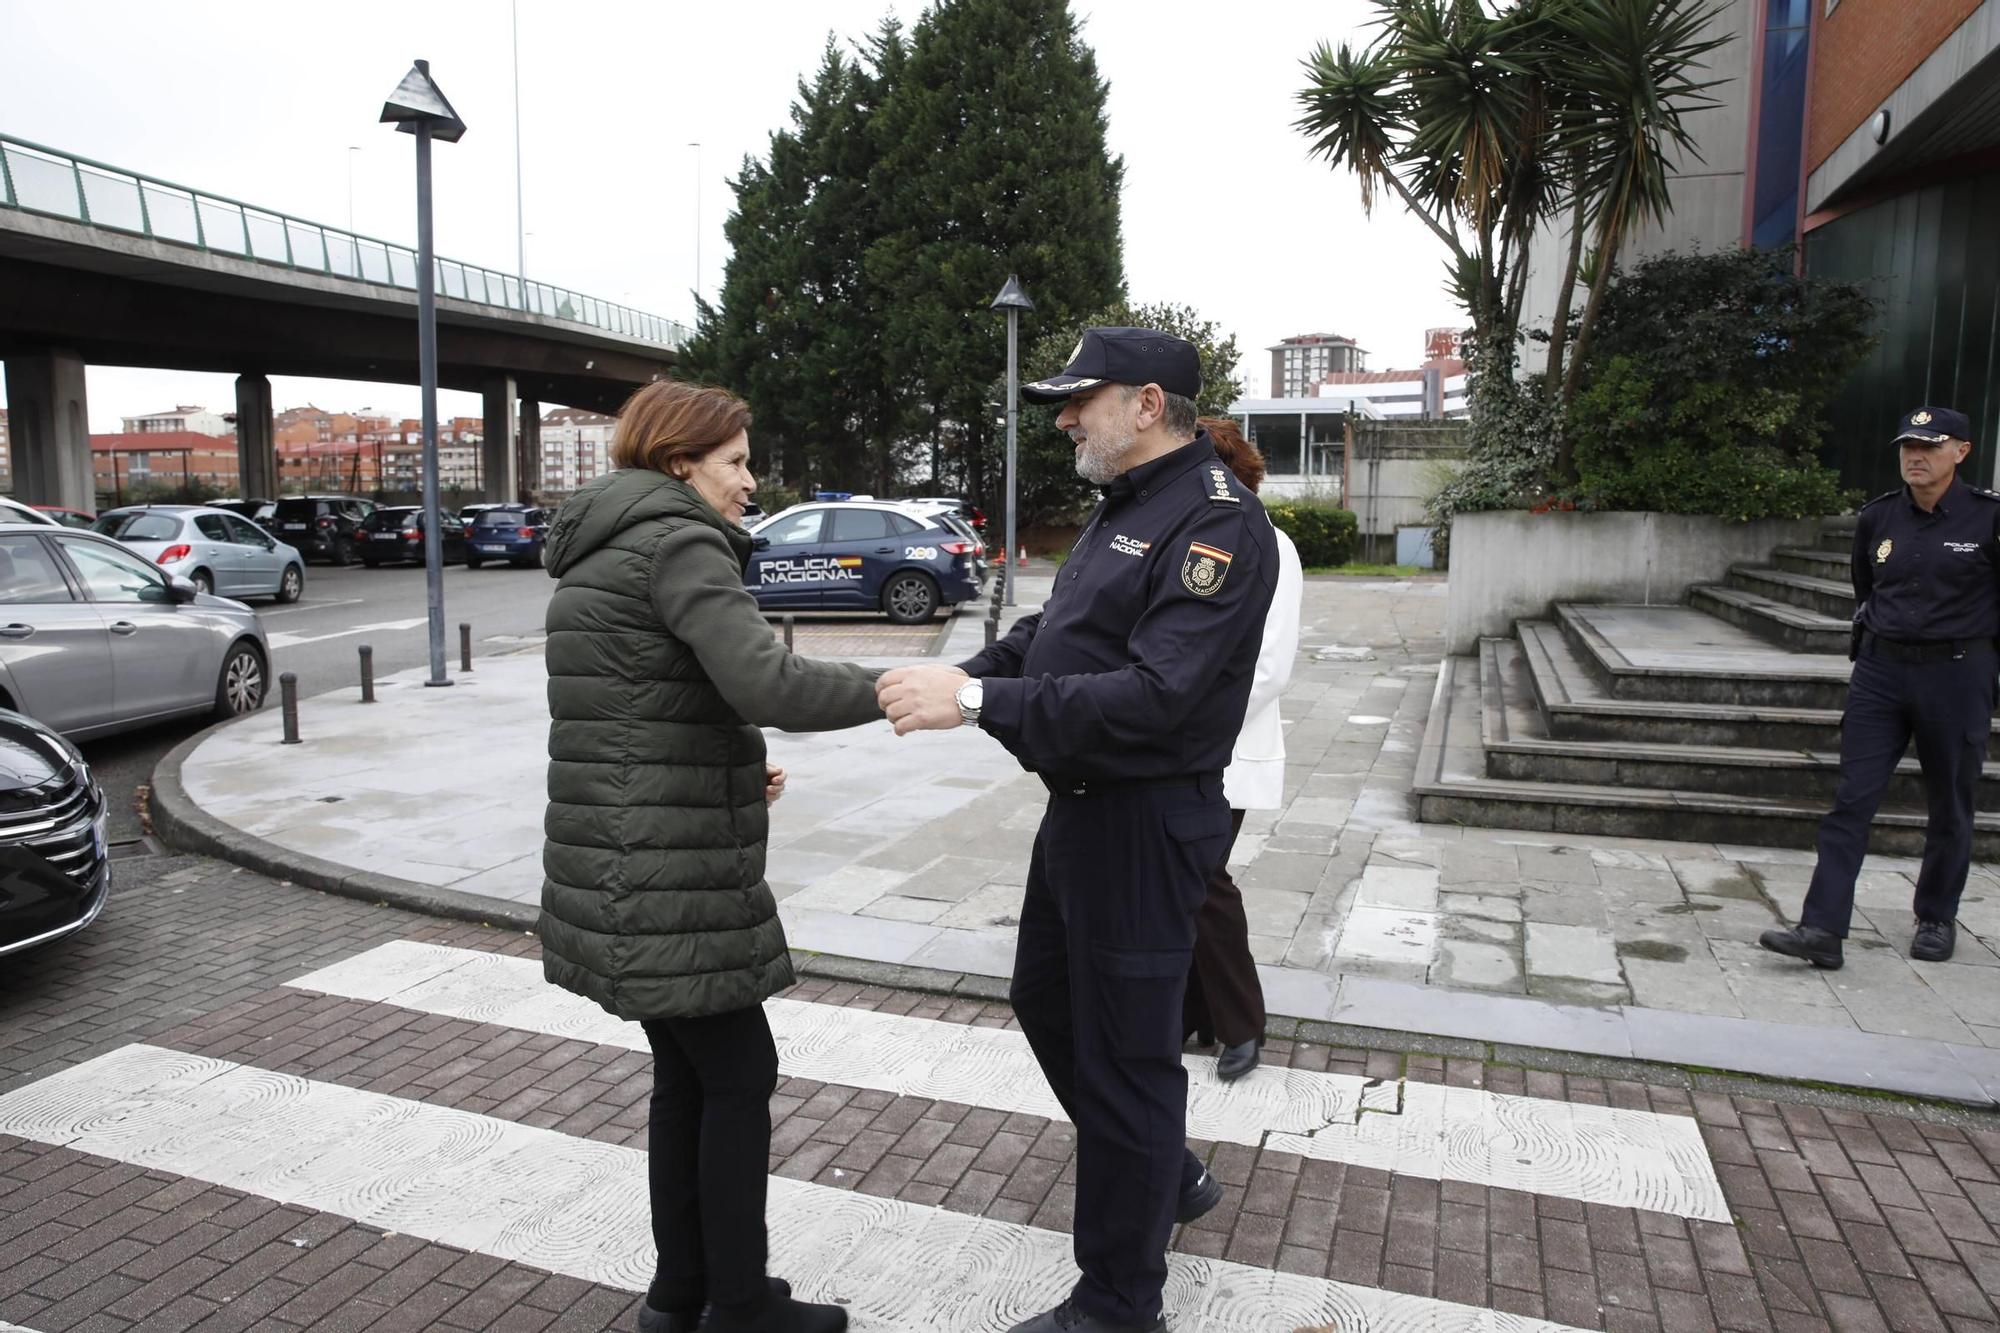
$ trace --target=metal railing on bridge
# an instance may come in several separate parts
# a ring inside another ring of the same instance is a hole
[[[295,270],[415,290],[418,259],[415,250],[136,173],[0,134],[0,206],[77,221],[92,226]],[[679,322],[547,284],[448,259],[437,258],[435,283],[439,296],[574,322],[674,349],[683,345],[691,331]]]

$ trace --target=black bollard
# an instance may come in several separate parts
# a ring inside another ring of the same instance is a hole
[[[996,642],[998,625],[997,620],[989,617],[984,622],[986,646],[990,647]]]
[[[794,645],[795,617],[790,614],[783,616],[783,637],[785,646],[788,652],[793,651]]]
[[[469,623],[461,622],[459,626],[461,657],[461,671],[470,672],[474,670],[473,663],[471,628]]]
[[[297,690],[297,679],[294,673],[287,671],[280,675],[283,734],[282,744],[300,744]]]
[[[362,644],[358,649],[361,680],[361,703],[372,703],[376,701],[375,696],[372,654],[372,646]]]

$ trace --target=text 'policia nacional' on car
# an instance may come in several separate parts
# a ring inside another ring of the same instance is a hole
[[[496,506],[481,509],[467,530],[467,566],[475,570],[488,561],[503,561],[517,567],[540,568],[551,521],[550,511],[531,507]]]
[[[88,926],[102,910],[110,885],[104,795],[74,745],[49,728],[17,712],[0,709],[0,957],[47,944]]]
[[[425,535],[427,528],[422,509],[416,506],[394,506],[377,509],[359,525],[354,537],[364,566],[373,569],[387,563],[423,562],[426,558]],[[439,516],[443,539],[441,546],[441,563],[448,564],[464,559],[466,549],[464,524],[454,515],[444,513]]]
[[[112,538],[167,571],[190,581],[201,592],[236,599],[269,597],[280,603],[297,602],[305,589],[304,558],[296,548],[278,541],[261,527],[231,512],[208,507],[167,505],[114,509],[99,515],[93,530]]]
[[[239,602],[208,594],[106,536],[53,526],[0,523],[0,708],[21,712],[73,739],[83,739],[188,715],[207,714],[223,720],[263,705],[269,678],[268,641],[254,611]]]
[[[798,504],[764,520],[752,530],[754,549],[744,575],[762,610],[880,610],[897,624],[922,623],[942,608],[976,597],[981,589],[975,542],[961,529],[921,515],[898,503],[846,500]]]

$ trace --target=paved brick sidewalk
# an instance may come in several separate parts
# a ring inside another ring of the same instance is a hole
[[[1319,1281],[1358,1311],[1382,1291],[1432,1299],[1392,1319],[1346,1316],[1339,1328],[1449,1328],[1465,1307],[1602,1329],[1970,1329],[1995,1327],[2000,1279],[2000,1116],[1723,1083],[1660,1067],[1538,1059],[1500,1064],[1460,1056],[1477,1048],[1414,1041],[1354,1047],[1352,1032],[1307,1026],[1266,1049],[1272,1066],[1432,1085],[1695,1120],[1734,1224],[1448,1179],[1433,1179],[1232,1142],[1196,1144],[1229,1190],[1223,1205],[1174,1237],[1177,1265],[1216,1263]],[[588,1144],[642,1147],[649,1062],[631,1049],[550,1033],[287,986],[307,973],[400,940],[532,958],[536,941],[513,930],[441,922],[291,888],[212,861],[162,858],[125,862],[113,909],[84,936],[0,972],[0,1100],[139,1043],[247,1067],[263,1079],[355,1090],[427,1113],[449,1107]],[[405,1234],[143,1164],[0,1134],[0,1320],[33,1329],[589,1329],[634,1327],[633,1290]],[[1025,1234],[1069,1228],[1074,1139],[1069,1125],[1027,1113],[789,1077],[774,1097],[773,1174],[825,1201],[843,1190]],[[1004,1004],[823,979],[805,980],[788,1000],[1004,1030],[1013,1024]],[[1215,1328],[1289,1328],[1251,1314]],[[858,1318],[856,1328],[945,1326]],[[774,1247],[787,1224],[774,1203]]]

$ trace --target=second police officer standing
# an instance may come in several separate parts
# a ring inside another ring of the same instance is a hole
[[[1820,824],[1816,865],[1797,927],[1763,933],[1762,947],[1829,969],[1840,968],[1871,821],[1913,737],[1929,804],[1924,849],[1912,904],[1916,920],[1909,956],[1922,961],[1947,961],[1954,951],[1956,914],[1969,869],[1977,792],[1988,750],[1996,688],[1996,636],[2000,636],[2000,494],[1965,483],[1955,473],[1970,451],[1970,425],[1964,413],[1927,406],[1904,415],[1895,439],[1905,486],[1871,500],[1858,514],[1852,558],[1852,579],[1856,604],[1852,674],[1842,722],[1839,778],[1835,806]]]
[[[1078,1134],[1074,1253],[1081,1275],[1067,1301],[1014,1327],[1013,1333],[1149,1333],[1160,1328],[1169,1231],[1214,1206],[1222,1192],[1185,1146],[1187,1077],[1181,1061],[1182,1003],[1207,876],[1225,853],[1232,827],[1220,780],[1243,720],[1277,568],[1272,526],[1258,499],[1229,473],[1195,419],[1200,367],[1193,345],[1153,329],[1088,329],[1062,373],[1023,388],[1030,401],[1064,404],[1056,422],[1077,444],[1077,470],[1104,494],[1041,608],[961,668],[919,667],[887,672],[877,690],[898,734],[974,723],[1001,743],[1050,790],[1028,871],[1010,998],[1037,1060]]]

